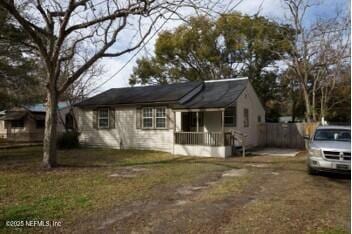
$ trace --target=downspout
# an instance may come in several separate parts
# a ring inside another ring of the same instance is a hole
[[[173,135],[173,152],[172,152],[174,156],[175,154],[175,142],[176,138],[175,140],[176,126],[176,121],[177,123],[176,116],[176,112],[172,110],[174,116],[173,120],[174,119]]]

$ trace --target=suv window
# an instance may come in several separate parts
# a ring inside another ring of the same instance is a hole
[[[350,142],[351,140],[351,134],[349,130],[337,129],[318,129],[315,134],[314,139],[316,141],[337,141]]]

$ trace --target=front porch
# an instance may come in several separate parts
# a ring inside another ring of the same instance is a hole
[[[224,158],[233,155],[236,148],[240,146],[244,148],[241,150],[245,153],[244,145],[245,141],[245,135],[236,130],[236,107],[231,107],[227,109],[223,108],[195,110],[196,109],[188,110],[175,110],[175,123],[176,121],[174,136],[174,154],[188,155],[212,157],[220,157]]]

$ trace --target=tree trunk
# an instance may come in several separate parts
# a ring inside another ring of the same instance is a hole
[[[311,109],[312,119],[315,123],[316,121],[316,94],[315,87],[313,87],[312,100],[312,105]]]
[[[295,122],[296,116],[296,100],[294,99],[292,103],[291,112],[292,120],[291,118],[292,122]]]
[[[324,88],[322,88],[321,93],[320,109],[320,117],[321,121],[324,117],[325,120],[325,101],[326,101],[324,97],[325,96],[324,93]]]
[[[305,108],[306,110],[305,114],[306,120],[307,122],[311,122],[311,113],[309,97],[308,93],[305,87],[303,87],[303,93],[305,104]]]
[[[57,108],[58,100],[57,93],[55,90],[53,91],[52,87],[49,87],[47,95],[47,104],[45,122],[45,126],[43,146],[43,167],[47,168],[51,168],[56,166],[57,165],[56,158],[56,149],[57,127]]]

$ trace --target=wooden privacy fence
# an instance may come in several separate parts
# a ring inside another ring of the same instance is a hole
[[[297,148],[305,148],[305,143],[304,136],[308,135],[311,136],[314,132],[319,123],[263,123],[258,126],[259,131],[258,136],[259,146],[264,147],[276,147]]]

